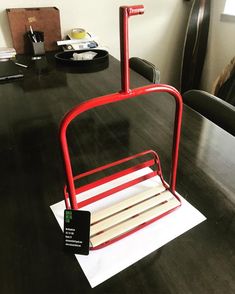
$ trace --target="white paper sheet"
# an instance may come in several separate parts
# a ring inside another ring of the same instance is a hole
[[[90,251],[89,256],[75,255],[92,288],[98,285],[136,262],[159,248],[200,223],[206,219],[203,215],[183,198],[180,196],[182,202],[182,206],[171,213],[150,225],[123,239],[102,249]],[[140,192],[147,188],[159,184],[159,177],[151,179],[124,190],[82,209],[93,211],[109,205]],[[61,228],[63,231],[63,221],[65,205],[63,201],[50,206]],[[137,177],[141,174],[149,173],[149,168],[145,168],[140,171],[133,173],[113,181],[107,185],[113,187],[118,182],[124,182],[128,179]],[[84,199],[92,196],[92,194],[107,188],[106,184],[79,195],[79,199]]]

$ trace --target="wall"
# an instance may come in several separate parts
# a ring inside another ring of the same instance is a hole
[[[226,0],[211,0],[211,12],[210,27],[208,41],[208,47],[201,83],[201,89],[205,90],[210,92],[212,88],[213,83],[216,78],[235,55],[235,40],[234,36],[235,28],[235,22],[221,21],[221,13],[223,12],[225,3]]]
[[[11,38],[5,8],[26,7],[57,6],[60,10],[62,34],[64,36],[69,29],[76,27],[83,27],[88,31],[96,34],[104,45],[108,46],[110,53],[119,59],[119,30],[118,7],[122,5],[145,4],[145,14],[141,16],[137,16],[130,19],[130,56],[138,56],[147,59],[158,66],[161,71],[161,82],[168,83],[178,87],[179,83],[179,76],[182,50],[186,25],[191,3],[183,0],[141,0],[143,1],[119,0],[114,1],[108,0],[90,1],[72,0],[68,1],[58,0],[50,1],[52,0],[25,0],[21,1],[13,0],[9,1],[5,0],[1,0],[0,5],[0,47],[5,46],[12,46]]]

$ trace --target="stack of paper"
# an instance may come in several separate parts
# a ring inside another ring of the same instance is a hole
[[[63,50],[80,50],[96,48],[98,47],[98,44],[96,40],[97,38],[87,33],[85,38],[80,39],[76,39],[72,38],[70,34],[67,35],[67,40],[57,41],[57,45],[59,46],[63,46]]]
[[[16,50],[13,48],[4,47],[0,47],[0,61],[7,59],[9,59],[15,57],[16,53]]]
[[[178,194],[182,202],[181,207],[150,225],[108,246],[98,250],[91,250],[88,256],[75,254],[77,259],[92,288],[96,286],[123,270],[146,256],[197,225],[207,219],[201,213]],[[118,203],[133,196],[160,185],[161,182],[158,176],[152,178],[137,184],[91,204],[82,209],[94,213]],[[124,183],[128,180],[137,179],[140,175],[149,174],[149,168],[145,168],[124,176],[81,193],[77,196],[77,200],[82,201],[91,197],[91,195],[96,195],[101,192],[117,186]],[[64,227],[64,215],[65,203],[62,201],[51,206],[53,212],[62,230]]]

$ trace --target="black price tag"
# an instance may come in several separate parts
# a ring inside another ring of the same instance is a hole
[[[65,250],[74,254],[88,255],[89,253],[90,226],[90,211],[72,210],[66,209],[64,212],[64,246]]]

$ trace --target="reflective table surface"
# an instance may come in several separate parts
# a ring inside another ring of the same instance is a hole
[[[64,68],[56,65],[53,56],[33,61],[26,57],[19,57],[18,61],[29,65],[28,69],[23,69],[24,79],[0,84],[0,122],[1,200],[0,293],[4,294],[51,293],[137,293],[193,293],[197,294],[206,293],[235,293],[235,138],[186,106],[184,108],[177,183],[177,191],[206,216],[207,220],[169,243],[100,285],[92,289],[73,255],[65,253],[63,249],[63,235],[49,206],[62,200],[65,178],[60,151],[58,135],[59,124],[64,114],[74,106],[90,98],[120,91],[120,63],[110,55],[110,66],[103,71],[92,73],[78,73],[72,68]],[[160,156],[164,177],[169,178],[174,107],[174,100],[167,94],[156,94],[145,97],[141,97],[96,109],[82,115],[69,132],[75,174],[147,149],[156,150]],[[146,85],[147,81],[135,72],[131,72],[131,87]]]

